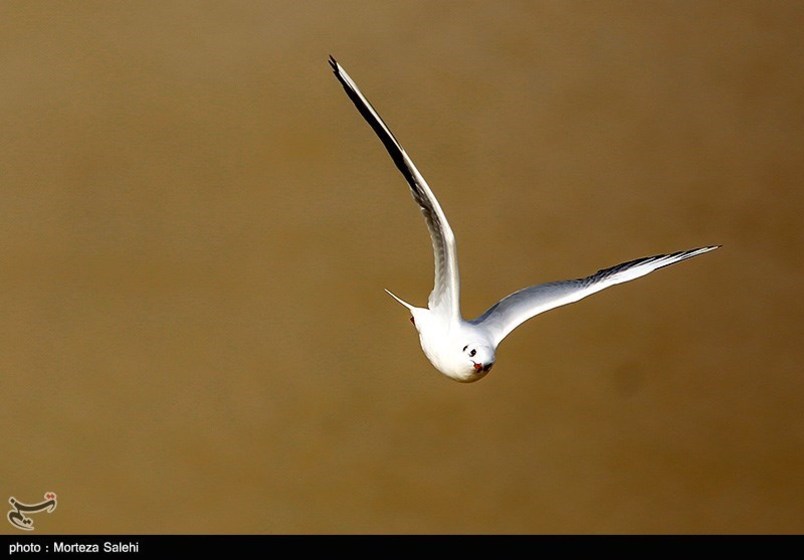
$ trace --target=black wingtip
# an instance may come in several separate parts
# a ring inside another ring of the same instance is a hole
[[[333,71],[337,73],[338,69],[338,64],[334,57],[330,54],[329,57],[328,61]]]

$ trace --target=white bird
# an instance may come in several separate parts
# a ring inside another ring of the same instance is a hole
[[[386,290],[388,294],[410,311],[412,321],[419,334],[422,349],[434,367],[447,376],[459,382],[474,382],[484,377],[495,363],[496,350],[503,339],[518,326],[532,317],[558,307],[572,303],[612,286],[633,280],[657,270],[716,249],[721,245],[707,246],[632,260],[597,272],[588,277],[554,282],[527,287],[511,294],[494,304],[481,315],[473,320],[464,320],[460,312],[459,297],[460,286],[455,238],[442,209],[430,188],[410,158],[385,123],[340,64],[331,55],[329,61],[335,75],[358,110],[379,137],[409,186],[413,197],[423,213],[432,241],[435,260],[434,288],[430,294],[427,308],[416,307]]]

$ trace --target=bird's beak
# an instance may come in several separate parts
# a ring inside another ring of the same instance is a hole
[[[476,372],[481,373],[479,372],[487,373],[491,370],[494,364],[494,362],[484,365],[480,363],[474,363],[473,361],[473,366],[476,371]]]

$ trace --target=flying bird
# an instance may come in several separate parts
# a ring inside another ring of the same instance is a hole
[[[416,307],[386,290],[389,295],[410,311],[412,322],[418,332],[423,352],[437,370],[456,381],[467,383],[483,379],[495,363],[497,348],[504,338],[523,322],[546,311],[578,301],[612,286],[639,278],[657,270],[717,249],[720,245],[708,246],[636,259],[601,270],[587,277],[553,282],[527,287],[513,293],[500,300],[475,319],[465,320],[461,314],[459,300],[460,284],[455,237],[439,202],[411,159],[382,119],[341,65],[331,55],[329,61],[335,75],[360,113],[379,137],[395,164],[409,185],[411,194],[422,212],[432,241],[435,264],[434,287],[429,295],[427,307]]]

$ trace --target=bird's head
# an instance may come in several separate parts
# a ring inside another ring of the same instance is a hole
[[[477,340],[472,342],[465,340],[455,340],[440,347],[440,352],[432,352],[430,348],[426,347],[422,339],[422,345],[432,364],[442,373],[454,380],[463,383],[470,383],[480,380],[490,372],[495,362],[494,348],[484,341]]]
[[[467,341],[460,347],[460,354],[456,355],[455,374],[450,376],[459,381],[468,382],[476,381],[480,379],[490,372],[495,362],[495,353],[493,348],[484,341]]]
[[[478,340],[471,342],[465,339],[441,340],[442,343],[435,347],[431,347],[425,337],[420,337],[424,351],[435,368],[453,380],[463,383],[470,383],[480,380],[490,372],[495,362],[495,353],[493,347],[484,341]]]

